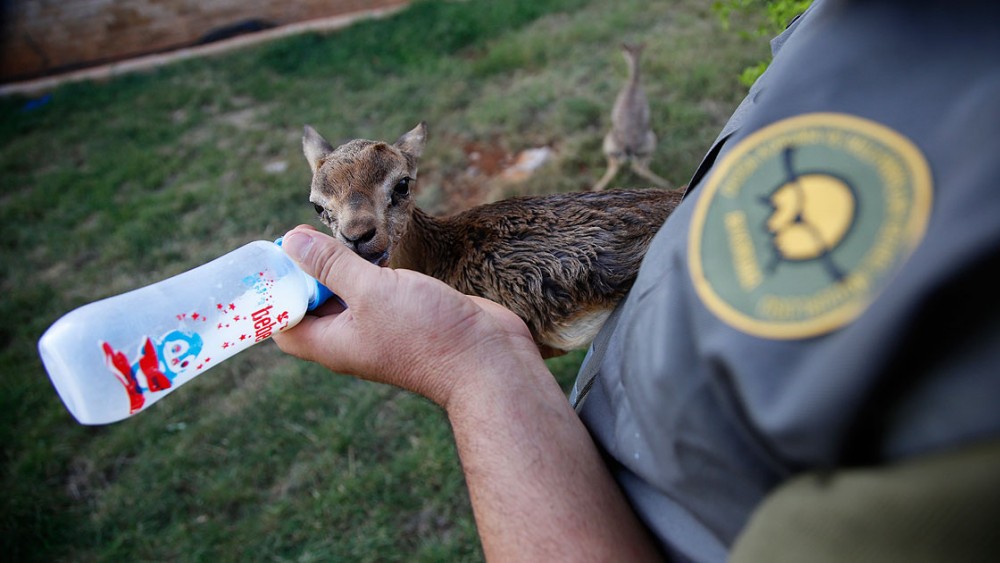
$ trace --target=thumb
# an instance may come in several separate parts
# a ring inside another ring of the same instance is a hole
[[[364,260],[341,243],[327,235],[305,227],[298,227],[283,236],[282,247],[288,256],[299,265],[302,270],[324,285],[349,304],[358,293],[358,288],[366,287],[362,281],[365,277],[377,272],[378,267]]]

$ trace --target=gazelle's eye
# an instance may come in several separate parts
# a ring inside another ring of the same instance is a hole
[[[397,182],[393,189],[393,200],[404,198],[409,195],[410,191],[410,183],[412,179],[408,177],[404,177]]]
[[[316,212],[316,213],[321,215],[324,211],[324,209],[321,205],[314,203],[314,208]]]

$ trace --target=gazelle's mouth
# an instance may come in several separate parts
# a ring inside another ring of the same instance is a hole
[[[386,266],[389,260],[389,251],[387,250],[381,254],[373,258],[369,258],[368,261],[380,267]]]

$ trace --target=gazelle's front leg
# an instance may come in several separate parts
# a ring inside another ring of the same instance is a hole
[[[650,181],[658,187],[667,189],[671,187],[669,182],[665,179],[659,176],[650,170],[648,166],[649,158],[645,158],[643,159],[633,159],[631,163],[632,169],[640,176]]]
[[[607,170],[603,176],[592,189],[592,191],[600,191],[604,189],[616,175],[619,170],[621,165],[619,160],[613,156],[609,156],[607,160],[608,164]]]

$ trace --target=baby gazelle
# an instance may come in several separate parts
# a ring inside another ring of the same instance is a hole
[[[588,345],[616,304],[631,286],[651,238],[679,201],[680,193],[657,190],[614,191],[516,198],[480,206],[449,217],[432,217],[415,206],[411,192],[417,176],[417,163],[426,142],[426,127],[423,122],[393,144],[357,139],[335,148],[307,125],[303,140],[304,152],[313,172],[310,199],[321,219],[338,239],[366,259],[378,265],[415,270],[440,279],[463,293],[484,297],[508,307],[526,322],[542,352],[549,355]]]
[[[649,164],[656,147],[656,137],[650,125],[650,107],[641,83],[639,61],[644,46],[623,44],[622,51],[628,66],[628,80],[617,96],[612,112],[612,127],[605,137],[602,148],[608,163],[607,171],[593,188],[594,192],[603,190],[615,176],[623,164],[630,162],[633,170],[641,176],[661,188],[669,187],[669,182],[649,170]]]

